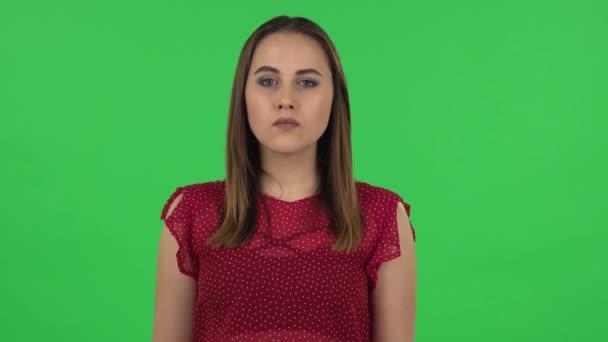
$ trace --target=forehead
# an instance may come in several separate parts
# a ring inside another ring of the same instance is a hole
[[[278,33],[273,33],[263,38],[258,44],[254,52],[251,64],[253,72],[258,67],[262,65],[268,65],[289,73],[295,72],[295,70],[306,68],[316,68],[319,70],[328,70],[329,68],[325,53],[320,44],[312,38],[304,34],[288,32],[280,32]]]

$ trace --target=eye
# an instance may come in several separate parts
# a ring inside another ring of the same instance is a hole
[[[304,87],[308,87],[307,88],[316,86],[317,84],[317,82],[310,80],[303,80],[300,82],[304,83]]]
[[[273,84],[268,82],[268,81],[275,82],[276,82],[275,80],[271,79],[262,79],[258,81],[259,84],[263,86],[272,86]]]

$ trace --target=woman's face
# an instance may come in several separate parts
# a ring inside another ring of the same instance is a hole
[[[268,35],[258,43],[253,55],[245,87],[245,99],[248,116],[248,121],[254,135],[261,144],[260,148],[280,153],[294,153],[310,147],[315,144],[327,127],[330,115],[333,97],[332,75],[323,49],[315,40],[303,34],[282,32]],[[282,118],[298,120],[299,125],[293,126],[274,125],[275,121]]]

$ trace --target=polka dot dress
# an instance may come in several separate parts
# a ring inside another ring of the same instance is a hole
[[[361,244],[354,253],[332,252],[331,247],[335,241],[329,229],[329,221],[316,195],[289,202],[262,193],[258,194],[256,232],[248,244],[237,249],[211,248],[204,243],[220,225],[224,191],[224,180],[179,186],[163,206],[161,217],[180,246],[175,259],[180,271],[197,281],[198,293],[194,315],[194,341],[305,341],[309,342],[358,341],[369,341],[371,333],[370,300],[377,281],[377,272],[381,264],[400,255],[396,213],[398,202],[402,202],[409,216],[410,207],[399,195],[387,189],[356,181],[358,195],[365,222],[365,228]],[[167,216],[170,205],[180,193],[183,197],[171,214]]]

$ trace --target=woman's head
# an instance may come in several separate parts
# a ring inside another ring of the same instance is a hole
[[[253,234],[260,177],[262,173],[260,154],[264,149],[281,153],[296,153],[309,148],[316,148],[321,181],[320,188],[320,197],[324,203],[334,232],[338,236],[337,249],[352,248],[359,238],[362,228],[362,219],[359,213],[358,200],[352,169],[350,108],[346,83],[339,57],[333,42],[322,28],[311,20],[301,17],[278,16],[264,23],[253,32],[244,45],[239,58],[233,84],[229,112],[226,147],[225,214],[221,227],[210,241],[212,245],[236,246],[247,241]],[[279,118],[289,118],[297,120],[301,126],[287,129],[272,125]]]
[[[298,32],[280,31],[270,34],[261,39],[254,50],[246,80],[244,95],[249,126],[260,146],[260,152],[266,149],[281,153],[297,153],[305,148],[315,147],[319,138],[326,130],[330,116],[333,97],[333,83],[331,67],[321,44],[309,36]],[[282,127],[273,123],[280,119],[293,119],[299,123],[294,126]]]

